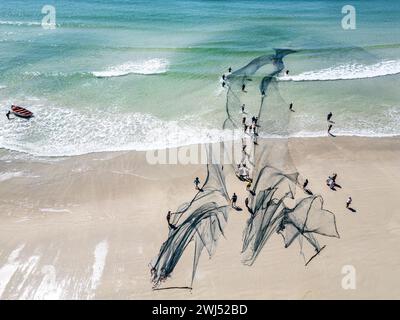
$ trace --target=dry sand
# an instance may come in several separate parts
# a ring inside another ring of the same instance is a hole
[[[5,151],[0,151],[0,299],[270,299],[311,299],[400,298],[400,279],[398,275],[400,264],[400,213],[397,207],[397,198],[400,194],[400,138],[326,138],[294,139],[290,141],[290,153],[299,173],[309,179],[311,189],[325,198],[325,208],[336,213],[337,225],[341,238],[320,238],[320,243],[328,245],[306,268],[297,243],[285,250],[281,237],[277,234],[268,242],[252,267],[242,265],[240,254],[243,230],[248,216],[247,212],[231,211],[225,235],[220,241],[216,252],[211,260],[204,254],[200,260],[193,290],[152,290],[149,265],[167,236],[166,213],[194,197],[193,178],[198,175],[203,182],[206,172],[204,165],[148,165],[143,152],[124,152],[93,154],[68,158],[36,159],[28,156],[12,161],[13,155]],[[188,249],[166,285],[171,286],[185,286],[190,283],[193,247]],[[354,266],[356,273],[356,289],[342,289],[342,268],[347,265]],[[229,193],[238,192],[240,206],[244,207],[245,186],[231,174],[226,178]],[[329,190],[324,181],[331,172],[338,172],[337,182],[343,187],[335,191]],[[345,208],[346,198],[351,195],[357,212],[353,213]]]

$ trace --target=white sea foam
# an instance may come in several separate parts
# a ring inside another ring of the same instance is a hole
[[[131,74],[140,74],[145,75],[165,73],[168,68],[168,61],[164,59],[151,59],[149,60],[132,62],[132,61],[127,62],[120,65],[110,67],[104,71],[98,71],[92,72],[93,75],[100,78],[115,77],[123,76]]]
[[[14,21],[0,20],[0,25],[7,25],[24,26],[40,26],[41,24],[41,22],[33,21]]]
[[[0,148],[21,152],[37,157],[54,157],[71,156],[97,152],[136,150],[140,151],[171,148],[202,143],[211,143],[240,139],[240,132],[206,127],[202,125],[201,119],[181,117],[174,121],[167,121],[148,114],[128,112],[120,113],[113,110],[81,110],[50,106],[46,103],[33,97],[25,102],[36,115],[31,120],[17,119],[9,122],[6,117],[0,117]],[[359,114],[355,118],[351,112],[345,118],[339,119],[334,128],[334,133],[340,135],[377,137],[396,136],[400,134],[398,126],[400,122],[400,106],[382,106],[363,114]],[[280,123],[268,127],[268,132],[260,132],[261,136],[268,137],[285,137],[292,136],[297,137],[326,136],[326,123],[319,118],[306,113],[302,119],[300,113],[288,124],[288,129],[283,131]],[[0,181],[28,176],[22,173],[13,172],[1,172]],[[2,105],[9,105],[11,101],[3,101]],[[10,158],[3,157],[4,162]]]
[[[163,149],[207,142],[216,142],[232,139],[232,132],[218,129],[208,129],[190,122],[185,119],[174,121],[165,121],[151,115],[139,113],[126,113],[122,114],[111,111],[104,111],[96,110],[96,112],[45,106],[31,99],[30,108],[36,116],[30,120],[18,119],[7,121],[6,117],[0,117],[0,147],[16,151],[28,153],[37,156],[68,156],[107,151]]]
[[[387,60],[371,65],[355,64],[347,64],[331,67],[316,71],[310,71],[295,75],[282,76],[278,79],[281,81],[322,81],[345,80],[361,79],[378,77],[390,75],[400,74],[400,60]]]

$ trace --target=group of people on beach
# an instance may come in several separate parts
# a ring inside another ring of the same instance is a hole
[[[334,173],[328,177],[326,181],[326,185],[332,190],[337,192],[337,188],[342,188],[341,185],[338,184],[336,180],[338,175],[336,174],[338,173]],[[356,212],[356,210],[350,207],[350,206],[352,202],[352,198],[353,197],[349,196],[346,202],[346,208],[353,212]],[[312,194],[312,192],[307,188],[309,184],[309,180],[307,179],[306,178],[303,184],[303,190],[307,193]]]
[[[328,128],[327,132],[329,136],[335,137],[335,135],[331,133],[332,127],[333,129],[333,125],[336,122],[332,121],[333,113],[331,112],[329,112],[327,116]],[[293,108],[294,104],[292,101],[289,105],[289,111],[294,112],[296,111]]]
[[[254,116],[251,119],[251,124],[248,124],[245,110],[246,106],[243,103],[240,108],[243,115],[242,118],[242,124],[244,133],[249,134],[252,138],[254,145],[257,145],[258,129],[260,127],[258,123],[258,117]],[[252,179],[250,176],[250,171],[246,164],[246,162],[242,160],[243,161],[237,165],[237,174],[240,180],[247,182],[246,187],[246,191],[253,195],[255,195],[251,188],[252,184]],[[334,173],[330,176],[329,176],[326,182],[331,190],[336,190],[336,188],[341,188],[341,186],[336,183],[337,174]],[[333,113],[329,112],[327,116],[328,128],[327,132],[331,136],[336,137],[331,132],[334,122],[332,121]],[[238,197],[236,193],[233,193],[231,200],[231,207],[237,210],[242,210],[237,205]],[[172,212],[168,210],[167,217],[167,221],[170,229],[176,229],[177,227],[171,223],[171,218]],[[198,176],[194,180],[195,191],[196,190],[200,192],[203,191],[200,187],[200,180]],[[308,193],[312,194],[311,190],[308,188],[309,180],[305,179],[302,186],[303,190]],[[356,211],[350,207],[352,200],[351,196],[349,196],[346,202],[346,208],[354,212]],[[246,156],[246,139],[242,138],[242,153]],[[249,198],[246,196],[245,203],[246,207],[251,214],[253,214],[251,209],[249,206]],[[227,77],[224,73],[222,76],[222,87],[226,87]],[[291,102],[289,106],[289,111],[296,112],[293,108],[295,102]],[[241,91],[246,93],[246,86],[243,82]],[[228,75],[232,73],[232,68],[228,67]],[[286,70],[284,74],[289,75],[289,70]],[[265,97],[265,91],[262,91],[262,96]]]
[[[252,140],[255,145],[257,144],[258,131],[259,125],[257,124],[258,120],[258,117],[254,116],[253,116],[251,120],[251,124],[249,124],[247,123],[247,119],[245,115],[243,115],[242,120],[243,129],[245,134],[249,134],[251,136]],[[241,108],[243,113],[244,110],[244,105],[245,107],[244,103]]]
[[[222,77],[222,87],[225,87],[226,86],[226,82],[227,78],[225,74],[223,74]],[[230,66],[228,69],[228,74],[231,74],[232,73],[232,69]]]

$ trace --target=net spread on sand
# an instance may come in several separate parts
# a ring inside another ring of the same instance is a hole
[[[279,94],[276,76],[284,70],[283,58],[296,51],[277,49],[274,54],[261,56],[226,77],[226,118],[222,127],[227,130],[243,130],[242,156],[236,161],[233,157],[230,165],[213,164],[212,153],[208,152],[207,178],[201,189],[190,202],[182,205],[171,215],[169,237],[162,245],[158,255],[151,263],[152,280],[155,289],[170,276],[190,243],[194,242],[194,257],[191,284],[188,288],[192,288],[199,260],[204,248],[211,258],[216,249],[217,242],[224,233],[231,207],[224,174],[229,170],[234,171],[238,179],[247,182],[248,197],[245,202],[249,217],[244,230],[242,251],[244,264],[252,265],[268,240],[274,233],[283,236],[284,246],[288,247],[297,240],[306,265],[324,248],[317,240],[317,236],[339,237],[334,214],[323,208],[323,200],[321,196],[315,195],[300,182],[301,176],[297,173],[290,155],[287,139],[272,139],[269,143],[257,143],[259,132],[265,132],[274,125],[283,133],[287,130],[289,119],[288,105]],[[244,130],[243,117],[238,111],[242,105],[240,97],[246,89],[246,84],[253,81],[252,77],[264,66],[269,66],[273,69],[262,78],[259,88],[261,97],[258,113],[249,130]],[[267,103],[269,108],[273,107],[279,118],[271,119],[268,112]],[[313,251],[307,256],[302,252],[307,243]],[[225,142],[221,142],[222,150],[229,152]],[[295,192],[300,188],[300,195]]]

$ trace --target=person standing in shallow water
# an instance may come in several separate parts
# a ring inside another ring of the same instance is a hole
[[[291,102],[289,106],[289,110],[293,112],[295,112],[293,109],[293,102]]]
[[[327,121],[330,122],[331,122],[331,119],[333,115],[332,112],[329,112],[328,116],[327,114]]]
[[[229,66],[228,72],[231,73],[232,72],[232,68],[230,67]]]
[[[329,135],[333,136],[332,135],[331,130],[333,126],[331,123],[328,127],[328,131],[327,131]]]

